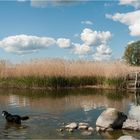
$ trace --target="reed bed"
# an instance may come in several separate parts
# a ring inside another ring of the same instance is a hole
[[[134,67],[129,65],[124,62],[117,61],[105,62],[83,61],[70,61],[59,59],[45,59],[41,60],[37,60],[19,63],[20,64],[12,64],[6,61],[0,61],[0,86],[3,87],[11,87],[22,88],[43,87],[49,87],[53,88],[64,87],[72,87],[100,85],[109,87],[114,86],[120,88],[122,85],[127,74],[132,72],[135,71],[140,71],[140,67]]]

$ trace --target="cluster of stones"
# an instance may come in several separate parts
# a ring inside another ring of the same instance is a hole
[[[133,120],[127,117],[124,113],[120,112],[114,108],[109,108],[107,109],[101,113],[101,114],[98,118],[96,122],[96,130],[99,131],[113,131],[115,129],[120,129],[135,130],[140,130],[140,121],[136,120]],[[123,136],[118,139],[119,140],[126,140],[124,139],[131,140],[137,140],[134,137],[130,136]]]
[[[77,122],[73,122],[68,124],[63,128],[65,129],[60,129],[60,131],[64,131],[65,130],[69,132],[72,132],[76,130],[84,130],[82,133],[82,135],[91,135],[94,130],[90,125],[89,127],[89,124],[84,122],[76,123]]]
[[[109,108],[107,109],[101,113],[101,115],[97,118],[96,125],[96,130],[97,132],[108,131],[113,131],[115,129],[119,129],[136,130],[140,130],[140,121],[136,120],[133,120],[129,118],[122,112],[120,112],[114,108]],[[85,123],[79,123],[74,122],[67,124],[64,128],[60,129],[60,131],[64,131],[65,130],[71,132],[78,129],[81,130],[86,130],[81,133],[84,135],[91,135],[94,130],[89,124],[84,122]],[[123,136],[122,136],[117,140],[137,140],[137,139],[131,136],[127,135]]]

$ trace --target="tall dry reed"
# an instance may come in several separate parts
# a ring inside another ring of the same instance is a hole
[[[108,62],[104,62],[84,61],[69,61],[58,59],[46,59],[42,60],[37,60],[26,62],[25,62],[18,64],[12,64],[5,61],[0,61],[0,77],[13,77],[32,76],[56,76],[71,77],[75,76],[79,77],[88,76],[102,76],[107,78],[118,77],[123,77],[127,75],[129,73],[135,71],[140,71],[140,68],[138,67],[133,67],[123,62],[117,61]]]

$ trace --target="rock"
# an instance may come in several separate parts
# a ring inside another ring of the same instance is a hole
[[[67,130],[70,132],[73,132],[75,130],[71,128]]]
[[[77,128],[80,129],[88,129],[88,126],[84,125],[81,125]]]
[[[98,127],[97,125],[96,130],[97,132],[101,131],[105,131],[106,128],[102,127]]]
[[[89,126],[89,124],[87,123],[82,122],[78,124],[80,125],[78,126]]]
[[[61,128],[58,130],[61,132],[64,130]]]
[[[87,123],[79,123],[79,125],[78,129],[88,129],[89,124]]]
[[[78,127],[77,123],[73,122],[65,126],[65,128],[72,129],[76,129]]]
[[[99,132],[100,131],[100,127],[96,126],[96,131]]]
[[[101,114],[98,118],[96,122],[96,128],[97,126],[96,130],[99,131],[105,131],[105,130],[110,128],[114,129],[118,129],[122,128],[123,123],[127,118],[127,116],[121,112],[118,111],[114,108],[109,108],[107,109],[101,113]]]
[[[90,128],[89,126],[88,131],[92,131],[91,132],[95,130],[91,127]]]
[[[123,136],[122,136],[116,140],[137,140],[137,139],[131,136],[127,135]]]
[[[136,120],[128,119],[123,123],[123,128],[122,126],[123,129],[134,130],[140,130],[140,121]]]
[[[106,131],[113,131],[113,128],[107,128]]]
[[[82,135],[84,136],[88,136],[92,134],[93,133],[89,131],[86,131],[82,132]]]

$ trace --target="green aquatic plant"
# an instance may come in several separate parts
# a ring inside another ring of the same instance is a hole
[[[21,88],[49,88],[53,89],[64,88],[78,87],[93,86],[99,86],[97,85],[104,86],[104,87],[107,86],[118,88],[122,88],[122,85],[125,80],[124,78],[107,78],[98,76],[90,77],[92,76],[75,77],[77,76],[71,77],[53,76],[52,77],[42,76],[25,76],[21,77],[14,77],[0,78],[0,87],[4,87]]]

